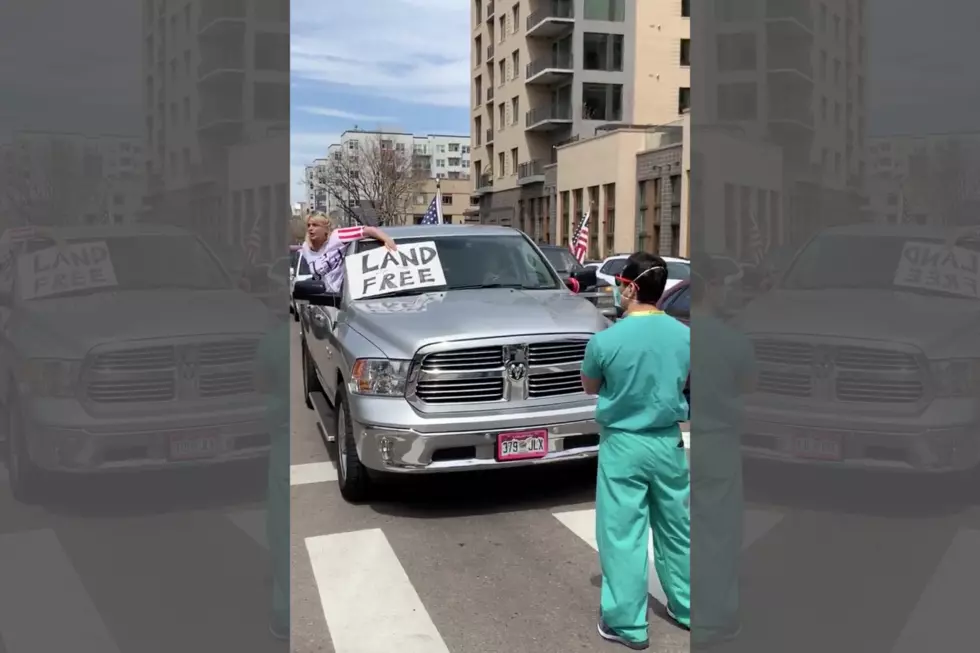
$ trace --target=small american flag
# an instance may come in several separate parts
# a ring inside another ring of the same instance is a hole
[[[441,187],[437,182],[437,191],[426,212],[423,216],[420,222],[421,225],[436,225],[443,224]]]
[[[260,228],[260,218],[256,217],[251,231],[245,244],[245,251],[248,262],[252,265],[256,264],[260,254],[262,245],[262,236]]]
[[[581,222],[570,245],[570,249],[573,255],[580,264],[584,263],[587,255],[589,243],[589,228],[588,224],[590,219],[591,207],[584,214]]]

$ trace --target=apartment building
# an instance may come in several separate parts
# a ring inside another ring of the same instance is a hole
[[[698,20],[699,59],[694,111],[698,128],[720,125],[739,129],[749,140],[774,143],[782,149],[787,221],[784,236],[788,242],[799,243],[817,229],[859,219],[867,174],[865,154],[867,102],[867,0],[746,0],[738,2],[707,2]],[[719,224],[710,227],[721,229],[737,222],[718,215]]]
[[[431,178],[426,180],[413,201],[412,214],[412,222],[419,225],[437,192],[437,182],[441,191],[443,218],[445,223],[462,224],[466,223],[466,212],[469,208],[472,183],[468,178],[444,179]]]
[[[0,148],[0,178],[5,191],[0,198],[0,208],[11,221],[25,220],[27,215],[34,214],[31,219],[68,221],[78,224],[124,224],[140,220],[145,189],[142,142],[140,135],[92,134],[26,130],[16,132],[11,141]],[[69,214],[56,217],[42,214],[56,212]]]
[[[230,148],[288,134],[289,108],[289,0],[143,0],[143,67],[144,85],[146,172],[153,220],[182,223],[223,241],[229,234],[228,178]]]
[[[432,134],[419,135],[403,132],[352,129],[341,133],[340,142],[328,146],[326,159],[318,159],[306,168],[308,198],[311,206],[325,206],[323,212],[337,219],[343,219],[347,214],[343,206],[354,207],[355,199],[349,196],[338,197],[337,189],[329,189],[326,181],[331,160],[343,160],[345,153],[352,153],[379,144],[411,158],[419,175],[424,179],[453,181],[464,180],[469,184],[470,173],[471,137],[462,135]],[[434,193],[434,180],[432,186]]]
[[[562,238],[567,229],[556,223],[557,205],[554,168],[559,146],[596,135],[596,130],[611,125],[656,125],[672,122],[688,109],[690,101],[690,6],[687,0],[472,0],[472,118],[474,195],[479,198],[479,220],[486,223],[514,225],[523,212],[534,223],[549,221],[539,237],[550,242]]]

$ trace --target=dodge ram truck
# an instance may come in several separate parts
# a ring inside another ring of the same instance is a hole
[[[338,295],[325,293],[323,284],[315,281],[297,283],[293,293],[301,303],[302,374],[307,406],[317,411],[322,424],[334,426],[340,492],[349,502],[369,499],[375,477],[386,474],[425,474],[553,463],[594,458],[598,451],[598,429],[594,419],[595,399],[583,392],[580,371],[588,339],[610,323],[593,305],[568,289],[578,285],[561,278],[540,251],[523,233],[505,227],[440,225],[387,228],[396,244],[434,242],[445,274],[446,286],[411,290],[354,300],[346,283]],[[365,239],[349,246],[348,256],[382,245]]]

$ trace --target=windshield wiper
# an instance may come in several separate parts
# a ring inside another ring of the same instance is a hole
[[[505,283],[490,283],[486,284],[477,284],[458,286],[453,286],[448,289],[453,290],[478,289],[492,289],[503,288],[527,290],[543,290],[548,288],[540,286],[534,286],[523,284],[513,283],[509,284]]]
[[[440,292],[444,291],[434,287],[427,288],[422,288],[401,290],[362,298],[356,301],[370,301],[389,298],[415,296],[435,292]]]

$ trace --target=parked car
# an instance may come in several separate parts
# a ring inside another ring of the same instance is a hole
[[[444,287],[403,292],[353,301],[346,284],[340,295],[327,294],[319,281],[296,282],[295,297],[309,303],[301,309],[302,373],[307,406],[316,410],[324,424],[335,424],[339,491],[350,502],[370,498],[374,480],[381,474],[426,474],[554,463],[594,458],[598,451],[598,428],[594,420],[596,399],[584,393],[579,372],[589,338],[610,324],[591,303],[574,294],[530,239],[518,231],[506,227],[441,225],[429,227],[395,227],[385,230],[399,244],[433,240],[438,250],[447,283]],[[361,241],[350,245],[347,256],[382,246],[376,241]]]
[[[663,294],[657,305],[658,308],[667,314],[690,326],[691,294],[692,296],[690,281],[684,281],[674,286]],[[688,380],[684,393],[689,405],[691,401],[690,394],[690,380]]]
[[[295,288],[295,283],[303,281],[309,281],[312,277],[312,273],[306,259],[301,256],[298,256],[296,267],[291,284],[291,288]],[[290,310],[295,321],[299,322],[299,311],[297,302],[292,296],[291,290],[290,303]]]
[[[0,399],[5,426],[0,431],[0,443],[5,444],[8,482],[16,499],[30,503],[42,497],[52,475],[78,475],[177,468],[267,457],[270,443],[264,405],[253,383],[256,350],[272,321],[262,302],[243,292],[202,239],[179,228],[139,224],[123,226],[42,228],[21,232],[17,239],[0,239],[0,313],[4,328],[0,342]],[[37,264],[57,248],[67,248],[75,253]],[[65,269],[55,277],[51,269],[55,264]]]
[[[938,267],[916,264],[914,248],[933,248],[934,254],[920,256],[921,263],[950,260],[952,243],[958,245],[961,259],[976,261],[980,246],[976,237],[940,227],[866,224],[828,229],[816,235],[805,245],[773,289],[750,302],[735,322],[753,342],[758,373],[757,391],[746,398],[743,450],[745,456],[789,463],[900,472],[939,473],[975,469],[980,463],[980,388],[977,362],[980,358],[980,301],[976,296],[976,267],[940,272]]]
[[[616,254],[605,259],[597,273],[597,277],[611,286],[615,285],[615,278],[621,274],[626,265],[629,254]],[[690,280],[690,260],[674,257],[663,257],[667,265],[668,273],[668,278],[665,291],[682,281]]]

